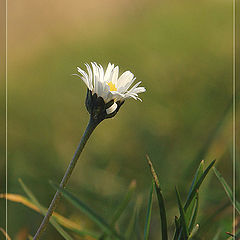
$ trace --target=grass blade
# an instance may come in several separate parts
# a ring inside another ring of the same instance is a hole
[[[113,215],[113,217],[111,221],[111,225],[114,225],[120,217],[128,205],[128,203],[129,203],[136,188],[136,182],[134,179],[129,186],[128,190],[125,197],[122,202],[119,206],[116,211]]]
[[[189,197],[188,197],[186,202],[184,206],[184,209],[186,212],[189,206],[196,194],[203,181],[207,175],[210,170],[213,166],[216,160],[213,160],[206,169],[203,173],[199,179],[196,183],[189,195]]]
[[[204,164],[204,160],[203,159],[200,163],[198,168],[196,172],[193,180],[188,194],[187,199],[189,199],[192,191],[193,191],[193,189],[196,185],[202,175],[204,171],[203,168]]]
[[[229,118],[228,117],[232,110],[232,99],[230,99],[228,104],[226,106],[222,114],[219,118],[219,120],[216,124],[214,128],[210,132],[206,140],[201,148],[197,154],[194,158],[192,162],[193,163],[189,165],[185,171],[185,175],[183,176],[189,177],[189,175],[188,175],[191,171],[191,169],[195,168],[199,161],[199,159],[206,159],[206,158],[210,151],[213,143],[217,140],[217,138],[222,131],[223,131],[222,128],[227,125],[226,120],[227,122]]]
[[[132,238],[135,229],[136,227],[138,215],[138,209],[136,206],[133,211],[132,217],[131,218],[129,222],[129,224],[126,231],[126,239],[133,239],[133,236]]]
[[[187,229],[189,229],[189,233],[192,234],[192,233],[196,219],[198,211],[199,205],[199,195],[197,192],[196,197],[196,199],[194,203],[195,207],[194,205],[194,210],[192,214],[191,219],[189,219],[189,225],[188,223],[189,228]]]
[[[188,232],[188,228],[186,220],[185,210],[184,210],[180,196],[178,191],[176,187],[175,191],[176,190],[177,199],[179,208],[180,216],[180,218],[181,228],[184,239],[188,239],[189,234]],[[180,234],[178,239],[180,239],[181,234]]]
[[[198,194],[196,194],[196,196],[191,202],[189,206],[185,211],[186,211],[186,216],[187,224],[189,232],[190,234],[192,230],[196,219],[192,219],[192,217],[196,218],[198,209]],[[191,193],[199,180],[203,174],[204,170],[204,162],[203,159],[200,163],[198,168],[193,179],[190,189],[188,193],[187,200],[190,198]]]
[[[146,155],[148,163],[150,167],[151,173],[155,184],[155,188],[158,200],[159,207],[160,213],[161,222],[162,232],[162,240],[166,240],[168,239],[167,224],[167,220],[165,207],[164,200],[160,186],[159,182],[158,177],[154,169],[151,161],[148,155]]]
[[[45,215],[46,211],[40,204],[33,194],[27,187],[20,178],[19,181],[24,191],[27,195],[32,201],[39,209],[41,212],[41,213]],[[55,228],[62,236],[64,239],[69,240],[73,240],[69,234],[61,228],[61,226],[57,223],[53,217],[50,220],[50,222]]]
[[[176,215],[175,218],[175,229],[176,227],[174,237],[174,238],[172,239],[177,240],[180,233],[181,227],[180,226],[179,219]]]
[[[98,235],[95,233],[87,231],[80,230],[78,229],[82,229],[82,226],[70,220],[55,212],[54,211],[53,216],[58,223],[69,230],[70,230],[80,235],[81,236],[90,236],[96,239],[98,238]],[[39,208],[28,199],[20,195],[16,194],[12,194],[8,193],[9,194],[0,194],[0,198],[4,198],[10,201],[23,204],[25,206],[37,212],[42,214],[42,213]],[[39,203],[44,211],[45,212],[48,210]]]
[[[148,203],[147,212],[145,224],[144,233],[144,240],[148,240],[149,236],[150,223],[151,219],[152,205],[153,189],[154,182],[152,182],[152,184],[149,195],[149,199]]]
[[[66,199],[76,207],[82,211],[84,213],[94,222],[104,231],[118,239],[123,239],[115,230],[115,229],[110,226],[105,220],[98,215],[84,203],[75,196],[68,191],[68,190],[60,188],[60,187],[52,182],[49,183],[56,189],[59,190]]]
[[[195,215],[194,219],[196,217],[198,209],[198,206],[196,210],[196,202],[198,190],[201,184],[209,171],[213,165],[215,161],[212,161],[211,163],[205,171],[203,170],[204,162],[205,161],[201,161],[198,168],[196,172],[189,191],[188,194],[186,202],[184,206],[184,208],[186,219],[187,226],[189,226],[188,230],[191,232],[193,227],[194,222],[190,223],[192,219],[193,220],[195,221],[196,220],[191,218]],[[177,239],[178,234],[183,230],[181,228],[180,230],[176,228],[175,234],[174,235],[174,239]],[[180,223],[179,224],[180,219],[176,219],[178,226]],[[193,212],[194,210],[195,212],[195,213]]]
[[[142,236],[140,224],[140,218],[139,218],[141,206],[142,206],[142,197],[138,197],[136,203],[136,215],[134,227],[135,239],[140,240],[142,239]]]
[[[0,233],[1,231],[4,236],[6,240],[11,240],[11,239],[7,233],[4,229],[0,227]]]
[[[188,239],[191,239],[195,236],[199,229],[199,224],[196,224],[193,228],[192,232],[190,233],[192,234],[190,234]]]
[[[220,173],[216,168],[213,168],[215,174],[222,185],[228,197],[239,214],[240,214],[240,203],[236,200],[234,204],[233,197],[233,193],[231,189],[225,180]]]
[[[219,235],[220,237],[221,230],[218,230],[215,235],[214,234],[213,240],[219,240]]]
[[[128,205],[132,197],[136,187],[136,182],[134,179],[130,184],[127,192],[122,202],[121,203],[117,208],[112,218],[110,226],[111,225],[113,227],[121,216],[124,211]],[[99,240],[104,240],[107,235],[105,231],[100,237]]]
[[[206,169],[207,170],[203,171],[204,160],[203,162],[202,160],[197,170],[190,188],[185,205],[184,206],[184,210],[186,219],[187,226],[189,226],[188,230],[189,232],[193,231],[194,222],[195,222],[197,214],[198,208],[198,191],[203,181],[210,170],[213,166],[215,162],[215,160],[213,160]],[[178,239],[177,236],[181,236],[183,232],[183,231],[182,227],[180,230],[176,228],[176,230],[174,236],[174,240]],[[180,219],[175,219],[175,226],[179,225],[179,223]]]
[[[203,234],[208,231],[209,227],[210,226],[212,222],[218,221],[220,213],[221,215],[223,211],[230,206],[231,203],[230,203],[227,198],[227,202],[225,204],[225,202],[219,206],[215,208],[212,209],[212,213],[209,213],[209,216],[206,217],[208,218],[202,219],[201,228],[200,230]]]

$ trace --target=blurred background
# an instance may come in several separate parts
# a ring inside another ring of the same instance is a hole
[[[140,217],[144,221],[151,178],[145,155],[149,155],[158,173],[165,198],[169,224],[174,224],[174,216],[178,214],[174,187],[178,186],[184,200],[199,162],[204,159],[208,165],[212,159],[217,159],[216,167],[232,187],[232,11],[232,1],[204,0],[200,2],[190,1],[121,0],[59,1],[48,0],[36,1],[23,0],[21,1],[8,1],[8,182],[9,192],[24,195],[18,181],[20,177],[44,206],[48,207],[54,192],[48,180],[60,181],[85,129],[89,117],[84,104],[86,93],[86,87],[80,79],[70,74],[77,73],[77,66],[84,68],[84,62],[96,61],[106,67],[109,62],[120,66],[120,72],[130,70],[148,91],[141,96],[143,102],[127,101],[115,118],[102,122],[95,131],[84,150],[68,185],[69,189],[107,220],[123,197],[131,181],[135,179],[137,184],[135,198],[143,198]],[[231,231],[232,219],[232,208],[226,195],[215,176],[211,172],[204,183],[200,192],[200,211],[197,222],[201,225],[197,239],[212,239],[218,230],[222,239],[226,238],[225,231]],[[26,239],[26,234],[35,232],[42,219],[39,214],[19,204],[9,202],[8,215],[8,230],[11,237],[18,240]],[[88,218],[69,204],[66,200],[62,200],[57,212],[92,230],[96,228]],[[151,222],[150,239],[159,239],[160,227],[157,202],[154,197],[153,217]],[[63,239],[50,225],[44,239]],[[129,212],[123,215],[121,219],[123,232],[135,203],[134,199],[129,206]],[[1,113],[2,124],[5,119]]]

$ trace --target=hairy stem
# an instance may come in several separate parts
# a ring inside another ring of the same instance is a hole
[[[90,116],[90,119],[88,125],[73,157],[61,181],[60,186],[61,188],[65,188],[66,185],[74,169],[78,159],[87,141],[98,124],[99,123],[95,122]],[[54,196],[46,214],[34,237],[33,240],[39,240],[42,234],[45,230],[53,213],[57,206],[61,197],[61,192],[57,191]]]

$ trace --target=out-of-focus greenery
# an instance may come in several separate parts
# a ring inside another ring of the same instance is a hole
[[[124,195],[129,184],[134,178],[137,182],[136,195],[144,200],[139,219],[144,220],[151,177],[145,158],[146,152],[151,157],[160,179],[170,217],[178,213],[174,188],[176,184],[185,198],[190,185],[192,176],[203,158],[207,163],[217,158],[216,167],[223,173],[227,182],[232,183],[232,114],[231,110],[232,90],[232,3],[228,1],[202,1],[197,3],[184,0],[180,2],[148,1],[136,1],[104,2],[102,6],[93,1],[88,10],[93,19],[85,18],[84,5],[88,3],[72,1],[66,2],[62,11],[63,19],[57,18],[53,2],[37,8],[27,0],[19,7],[9,6],[8,98],[8,189],[10,193],[23,193],[17,178],[23,179],[44,206],[48,206],[54,193],[48,181],[59,182],[77,146],[88,120],[88,115],[84,105],[86,88],[81,80],[71,74],[76,72],[76,66],[83,67],[85,62],[95,61],[105,66],[109,61],[120,66],[120,71],[130,70],[148,91],[141,95],[143,102],[127,101],[114,119],[105,121],[98,126],[83,152],[71,179],[68,188],[94,209],[100,215],[108,219]],[[225,232],[231,231],[232,217],[232,207],[216,178],[211,173],[202,187],[199,214],[197,221],[200,225],[197,239],[211,239],[220,230],[219,240],[226,237]],[[8,226],[9,234],[12,238],[22,240],[26,234],[35,232],[42,218],[40,215],[20,205],[8,202]],[[91,228],[92,223],[63,199],[57,211],[82,225]],[[156,198],[153,202],[150,239],[159,239],[160,229]],[[72,19],[71,7],[75,2],[80,21],[79,26],[74,20],[75,27],[65,24],[64,19]],[[62,239],[53,228],[49,226],[45,239]],[[122,230],[125,226],[124,221],[130,217],[126,214],[122,216]],[[52,18],[45,19],[46,11],[52,11]],[[25,28],[32,22],[33,27],[30,32]],[[38,32],[42,25],[46,26],[44,30]],[[4,114],[1,114],[1,122],[4,123]],[[120,9],[116,14],[115,3]],[[130,204],[129,209],[135,207]]]
[[[179,217],[175,216],[175,228],[170,232],[168,227],[166,210],[164,201],[164,197],[162,192],[157,174],[149,157],[147,156],[148,162],[152,176],[153,181],[150,192],[148,201],[144,232],[140,230],[142,228],[138,225],[139,219],[137,214],[136,216],[136,211],[139,207],[137,202],[135,202],[131,213],[127,213],[130,217],[130,221],[128,220],[123,224],[127,226],[125,229],[119,229],[119,220],[121,216],[125,211],[133,195],[136,186],[136,182],[132,181],[123,200],[116,206],[116,210],[112,213],[112,217],[106,221],[103,217],[98,215],[95,211],[80,199],[67,190],[52,182],[50,182],[54,189],[60,191],[64,197],[75,207],[87,216],[98,228],[97,232],[90,231],[84,227],[78,225],[70,220],[63,217],[55,212],[50,220],[51,224],[64,239],[69,240],[73,239],[69,232],[77,234],[78,237],[85,239],[97,239],[101,240],[108,239],[139,239],[139,236],[144,235],[144,240],[148,240],[150,229],[152,208],[153,196],[153,188],[155,188],[158,201],[161,224],[162,240],[168,240],[168,231],[174,240],[182,240],[193,239],[199,228],[199,224],[195,224],[197,217],[199,206],[199,189],[210,170],[216,161],[214,159],[204,171],[204,161],[201,161],[193,179],[185,204],[183,205],[179,192],[176,187],[177,201],[180,215]],[[32,192],[20,179],[19,181],[23,190],[27,196],[27,198],[16,194],[1,194],[0,198],[6,198],[11,201],[20,203],[44,215],[46,214],[47,210],[41,205]],[[225,181],[215,169],[215,173],[221,182]],[[227,193],[232,196],[232,191],[226,183],[223,185],[228,188]],[[217,232],[214,237],[214,240],[220,234]],[[27,238],[32,239],[31,234]],[[65,227],[67,232],[62,228]],[[236,208],[238,211],[237,204],[236,204]]]

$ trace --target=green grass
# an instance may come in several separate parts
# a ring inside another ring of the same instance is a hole
[[[75,232],[78,236],[87,238],[90,237],[101,240],[108,239],[116,239],[120,240],[136,238],[142,235],[144,240],[148,240],[151,232],[151,225],[153,201],[153,190],[155,187],[159,208],[162,237],[163,240],[168,240],[169,230],[166,215],[167,210],[164,203],[163,193],[160,187],[159,179],[151,161],[149,157],[147,156],[148,163],[150,167],[150,171],[152,175],[152,183],[149,194],[146,213],[145,222],[144,226],[140,227],[140,231],[138,234],[136,231],[137,220],[138,216],[136,206],[132,212],[132,216],[128,222],[128,227],[126,232],[119,232],[118,224],[116,226],[117,221],[119,222],[121,215],[126,212],[136,185],[135,181],[132,182],[129,187],[125,197],[117,207],[116,211],[112,214],[112,219],[107,221],[93,209],[73,194],[67,190],[59,187],[56,183],[50,182],[50,183],[55,190],[59,190],[62,194],[64,198],[83,213],[94,223],[98,226],[99,235],[85,229],[82,230],[78,229],[73,230],[71,225],[70,227],[65,224],[65,230],[59,225],[64,223],[59,220],[59,216],[56,215],[51,218],[50,222],[64,239],[69,240],[73,239],[68,232]],[[195,174],[185,204],[182,201],[179,192],[176,187],[176,196],[179,213],[179,217],[175,216],[175,232],[172,240],[184,240],[191,239],[196,235],[200,225],[195,223],[196,221],[199,208],[199,190],[202,183],[215,162],[213,160],[204,171],[204,163],[202,160]],[[46,209],[42,206],[34,195],[24,183],[21,179],[19,181],[21,186],[28,197],[23,203],[27,206],[32,208],[33,205],[38,208],[41,214],[46,214]],[[220,175],[215,168],[214,170],[219,179]],[[219,180],[223,183],[222,176]],[[227,193],[231,192],[228,187]],[[226,188],[226,184],[224,181],[224,185]],[[32,238],[30,234],[28,238]],[[215,238],[219,236],[216,234]]]

